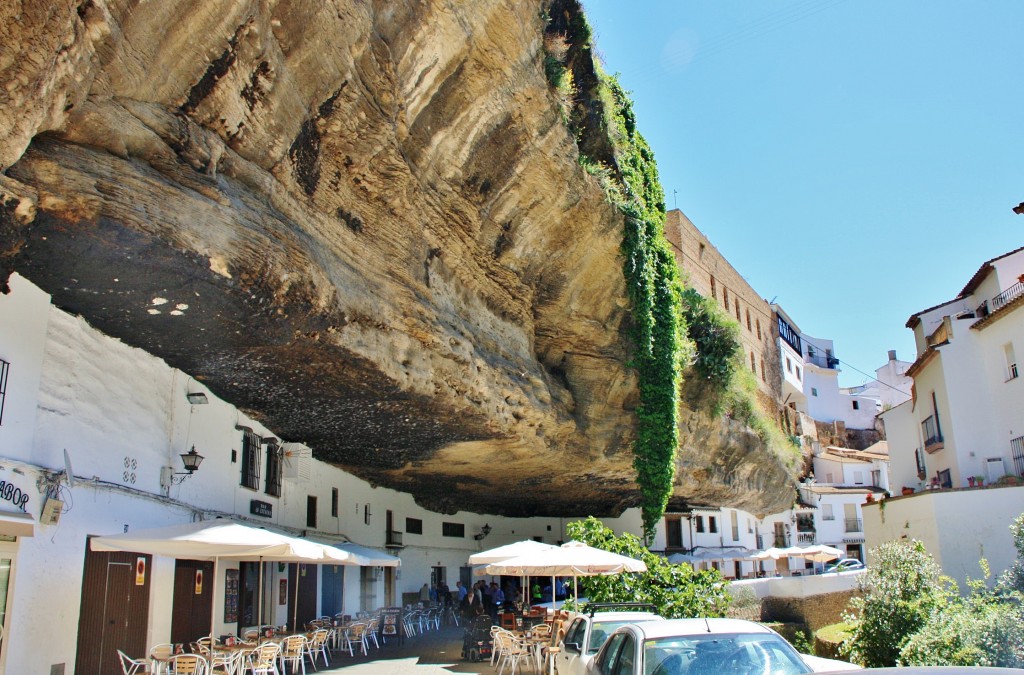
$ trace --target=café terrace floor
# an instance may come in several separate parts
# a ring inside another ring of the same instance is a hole
[[[471,663],[461,658],[464,631],[462,627],[444,626],[439,629],[405,639],[404,644],[396,640],[391,640],[377,649],[371,645],[368,656],[364,656],[358,652],[351,658],[347,652],[332,652],[330,668],[324,669],[321,665],[318,673],[340,673],[346,675],[442,675],[450,673],[494,673],[497,669],[492,669],[489,662]],[[311,675],[316,672],[307,665],[307,674]]]

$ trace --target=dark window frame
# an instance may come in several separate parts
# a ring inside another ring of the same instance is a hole
[[[10,362],[0,359],[0,424],[2,424],[4,410],[6,398],[8,377],[9,374]]]
[[[242,454],[240,486],[256,491],[260,490],[260,478],[261,452],[262,441],[260,437],[252,431],[244,430],[243,434],[241,456]]]
[[[717,518],[714,516],[708,516],[708,529],[709,533],[718,533],[718,527]]]
[[[318,512],[318,500],[316,496],[312,495],[307,495],[306,516],[306,526],[310,528],[317,528]]]
[[[264,490],[267,495],[278,497],[281,496],[283,472],[283,449],[277,442],[271,442],[267,444],[266,453],[266,475],[264,485]]]
[[[332,487],[331,500],[331,517],[338,517],[339,513],[339,491],[337,487]]]
[[[422,535],[423,531],[423,523],[422,519],[416,518],[406,517],[405,528],[405,533]]]
[[[705,533],[704,521],[703,516],[699,515],[695,515],[694,517],[695,531],[698,533]]]
[[[442,524],[442,536],[446,537],[461,538],[465,538],[465,525],[461,523],[457,523],[444,521]]]

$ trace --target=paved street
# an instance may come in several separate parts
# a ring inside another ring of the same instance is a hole
[[[347,675],[402,675],[407,673],[413,675],[441,675],[449,673],[494,673],[488,662],[472,663],[461,660],[463,629],[458,627],[444,627],[437,631],[430,631],[422,635],[406,639],[404,644],[398,644],[392,641],[378,649],[371,647],[368,657],[358,654],[353,658],[346,653],[334,652],[330,669],[321,669],[319,673],[343,673]],[[307,667],[307,673],[314,672]]]

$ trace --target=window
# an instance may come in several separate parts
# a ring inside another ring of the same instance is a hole
[[[370,525],[371,519],[371,505],[368,503],[364,505],[364,525]]]
[[[872,485],[876,487],[881,487],[881,470],[871,470],[871,477]]]
[[[758,340],[762,339],[761,325],[759,319],[756,319],[756,332]]]
[[[1007,369],[1007,375],[1006,377],[1007,381],[1018,378],[1018,371],[1013,346],[1011,342],[1004,345],[1004,353]]]
[[[766,368],[765,363],[763,357],[760,361],[761,371],[761,378],[763,382],[767,382],[766,373]]]
[[[926,475],[926,468],[924,458],[924,453],[920,447],[915,450],[915,456],[918,478],[923,480]]]
[[[948,468],[944,470],[938,471],[937,476],[940,487],[945,488],[952,488],[951,472]]]
[[[735,307],[735,311],[737,322],[740,322],[741,320],[740,304],[738,298],[734,300]]]
[[[1014,471],[1017,476],[1024,477],[1024,435],[1011,440],[1011,451],[1014,467]]]
[[[417,518],[407,518],[406,519],[405,532],[412,534],[422,534],[423,528],[422,520]]]
[[[748,534],[752,534],[753,532],[752,521],[749,517],[747,520],[747,526]]]
[[[859,470],[854,472],[854,485],[864,485],[864,472]]]
[[[811,394],[813,397],[817,397],[818,395],[818,390],[814,387],[812,387],[811,390]]]
[[[339,505],[339,492],[337,487],[332,488],[331,501],[331,517],[338,517]]]
[[[725,310],[729,311],[729,304],[728,289],[723,286],[723,301]]]
[[[807,355],[809,359],[811,359],[815,358],[815,351],[813,346],[809,344],[807,346]]]
[[[833,505],[830,503],[821,503],[822,513],[822,519],[827,521],[831,521],[835,519],[833,511]]]
[[[710,278],[710,292],[712,299],[717,300],[716,289],[716,283],[715,279],[712,275]]]
[[[746,324],[748,331],[752,331],[752,327],[751,316],[749,308],[747,308],[746,311]]]
[[[704,243],[699,243],[699,245],[698,258],[702,260],[704,253],[706,248]]]
[[[826,472],[826,481],[825,479],[826,484],[832,484],[834,483],[834,479],[833,474],[832,472]]]
[[[752,371],[756,373],[757,368],[756,367],[756,360],[755,355],[753,351],[751,351],[750,356],[750,366],[752,370]]]
[[[317,528],[317,496],[308,495],[307,498],[306,526],[310,528]]]
[[[3,411],[6,395],[6,389],[10,362],[0,359],[0,425],[2,422]]]
[[[243,434],[242,448],[241,481],[241,486],[254,490],[259,490],[260,474],[260,454],[261,438],[251,431],[245,430]]]
[[[697,533],[702,533],[705,531],[704,527],[704,523],[703,516],[697,515],[694,518],[695,529]]]
[[[786,364],[787,372],[793,373],[792,372],[792,363],[789,357],[787,355],[786,360]]]
[[[265,493],[272,496],[281,496],[282,467],[283,449],[275,442],[271,442],[267,445],[266,454],[266,470]]]
[[[463,538],[465,535],[465,524],[448,522],[442,522],[442,535],[446,537],[454,537]]]
[[[802,381],[802,376],[801,369],[798,365],[795,369],[795,373],[797,381]]]
[[[731,523],[732,537],[733,541],[739,541],[739,530],[738,515],[736,511],[731,511],[730,514],[731,519]]]
[[[853,410],[859,410],[859,401],[855,400],[852,401],[852,406]]]
[[[708,516],[709,526],[709,533],[717,533],[718,531],[717,522],[717,518],[714,516]]]

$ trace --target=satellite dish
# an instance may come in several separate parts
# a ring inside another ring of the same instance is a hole
[[[68,452],[65,448],[63,452],[64,458],[64,471],[67,484],[69,488],[74,488],[74,475],[70,457]]]

